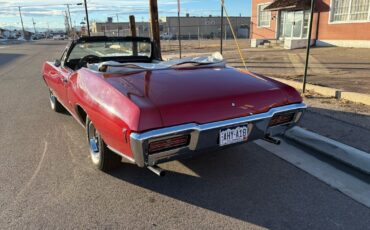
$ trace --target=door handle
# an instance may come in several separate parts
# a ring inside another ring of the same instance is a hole
[[[48,73],[50,77],[56,77],[58,75],[56,71],[49,71]]]

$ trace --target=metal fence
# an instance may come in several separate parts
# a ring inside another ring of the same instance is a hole
[[[179,32],[179,26],[170,26],[160,25],[161,39],[166,40],[177,40],[179,37],[183,40],[213,39],[220,39],[221,37],[224,39],[232,39],[233,37],[232,28],[228,25],[223,25],[223,28],[221,30],[221,25],[182,25]],[[120,28],[107,30],[103,29],[93,33],[94,35],[117,36],[131,36],[131,31],[128,25],[126,28]],[[249,38],[249,26],[241,25],[237,27],[234,26],[233,29],[237,38]],[[137,36],[142,36],[146,37],[151,36],[151,32],[149,26],[136,26],[136,30]]]

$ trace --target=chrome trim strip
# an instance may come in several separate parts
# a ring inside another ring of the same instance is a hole
[[[199,125],[195,123],[191,123],[183,125],[176,126],[165,128],[158,129],[142,133],[131,133],[130,138],[135,140],[142,141],[146,139],[169,135],[181,132],[190,131],[204,131],[212,129],[219,128],[227,126],[232,126],[237,124],[260,120],[272,117],[273,116],[278,113],[290,111],[291,110],[305,109],[308,107],[303,103],[295,104],[273,108],[268,111],[269,112],[237,118],[221,121],[208,123]]]
[[[131,162],[129,163],[135,163],[135,160],[132,158],[124,154],[110,146],[107,146],[108,148],[109,149],[116,154],[128,160],[129,161]]]
[[[285,106],[278,107],[270,109],[268,112],[252,115],[221,121],[213,122],[204,124],[200,124],[192,123],[181,125],[158,129],[142,133],[131,133],[130,138],[130,142],[132,151],[134,155],[135,161],[138,166],[142,167],[151,162],[146,162],[146,160],[156,158],[156,159],[165,158],[175,155],[182,149],[187,148],[190,150],[195,150],[199,139],[199,135],[204,132],[210,130],[237,125],[262,121],[264,120],[271,119],[275,114],[284,112],[307,109],[307,107],[303,102],[298,104],[293,104]],[[189,145],[185,147],[178,149],[171,150],[153,155],[147,156],[145,149],[146,143],[149,139],[158,138],[165,136],[180,134],[185,134],[183,133],[187,133],[191,134],[191,141]],[[262,131],[266,133],[269,128],[266,123],[265,130]]]

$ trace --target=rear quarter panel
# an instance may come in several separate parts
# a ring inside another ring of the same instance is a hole
[[[140,122],[140,109],[128,98],[106,82],[101,74],[92,72],[83,68],[70,77],[71,86],[68,90],[69,99],[71,104],[74,106],[74,110],[77,111],[77,106],[79,106],[85,111],[104,140],[107,145],[124,154],[132,158],[133,156],[129,142],[129,136],[131,132],[137,130]]]

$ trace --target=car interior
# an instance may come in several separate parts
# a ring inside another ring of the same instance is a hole
[[[100,63],[110,61],[121,63],[135,62],[142,63],[151,63],[154,61],[152,49],[152,43],[150,38],[135,37],[137,38],[127,37],[118,38],[116,37],[85,37],[72,41],[60,59],[64,61],[63,65],[75,71],[88,66],[88,64]]]
[[[121,63],[135,62],[144,63],[152,63],[153,59],[152,58],[140,57],[133,57],[135,56],[127,57],[101,57],[89,55],[86,56],[80,59],[69,59],[65,61],[64,66],[76,71],[84,67],[86,68],[88,63],[89,64],[100,63],[102,62],[113,61]]]

